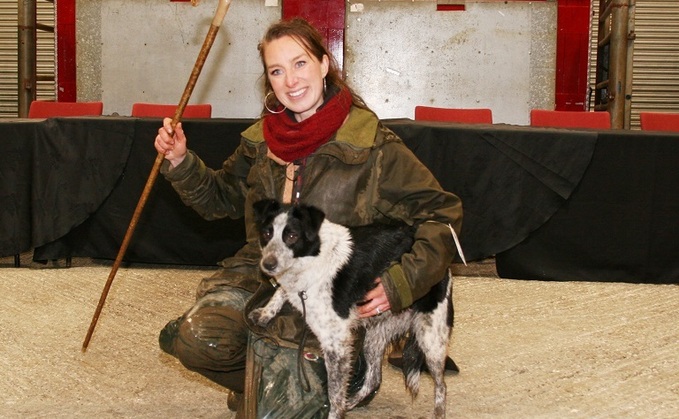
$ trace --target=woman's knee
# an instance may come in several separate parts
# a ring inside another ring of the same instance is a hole
[[[247,346],[248,329],[243,319],[242,311],[222,306],[207,306],[190,312],[179,324],[177,330],[177,336],[174,346],[174,354],[188,369],[207,369],[215,371],[228,371],[243,368]]]

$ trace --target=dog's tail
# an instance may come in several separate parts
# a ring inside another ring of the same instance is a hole
[[[425,356],[417,343],[414,335],[410,334],[405,343],[403,349],[403,371],[406,388],[409,390],[413,398],[416,397],[419,391],[419,384],[421,371],[425,361]]]

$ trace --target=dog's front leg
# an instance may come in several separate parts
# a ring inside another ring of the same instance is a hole
[[[262,327],[267,325],[271,320],[280,310],[287,299],[287,294],[280,286],[275,292],[267,304],[263,307],[252,310],[248,315],[248,318],[254,323]]]

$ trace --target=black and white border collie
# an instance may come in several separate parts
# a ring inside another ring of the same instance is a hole
[[[306,205],[284,206],[273,200],[263,200],[254,204],[255,219],[258,225],[262,250],[261,270],[278,283],[278,288],[266,306],[253,310],[248,316],[254,323],[264,326],[278,313],[286,300],[301,312],[306,312],[305,320],[321,345],[328,373],[329,419],[339,418],[378,388],[381,382],[381,369],[384,353],[391,340],[408,335],[403,354],[405,383],[413,398],[418,394],[420,371],[425,363],[435,383],[435,418],[445,418],[446,396],[444,373],[447,348],[453,322],[452,282],[448,274],[426,295],[408,308],[398,313],[387,312],[365,319],[359,319],[356,309],[368,291],[375,287],[375,279],[412,247],[415,228],[404,225],[374,225],[350,228],[328,221],[320,209]],[[363,387],[348,401],[347,391],[354,363],[354,332],[362,326],[366,329],[363,347],[367,368]]]

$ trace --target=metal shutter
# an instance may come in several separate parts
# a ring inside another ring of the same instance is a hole
[[[644,111],[679,112],[679,0],[630,0],[630,12],[634,12],[634,17],[631,21],[635,36],[632,57],[632,74],[627,76],[632,78],[632,92],[630,120],[630,128],[639,130],[639,113]],[[590,86],[594,86],[596,71],[596,40],[599,0],[593,0],[590,63]]]
[[[16,118],[18,114],[18,62],[17,58],[18,40],[17,32],[18,4],[17,0],[0,0],[0,118]],[[55,74],[55,41],[53,33],[37,31],[37,72],[39,76]],[[38,22],[54,27],[54,3],[47,1],[37,1],[37,17]],[[39,81],[37,89],[38,98],[42,100],[52,100],[56,97],[54,81]]]
[[[639,112],[646,111],[671,112],[679,112],[679,1],[675,0],[654,1],[644,0],[636,0],[635,27],[636,38],[634,43],[633,64],[633,73],[632,108],[631,123],[633,127],[639,127]]]

